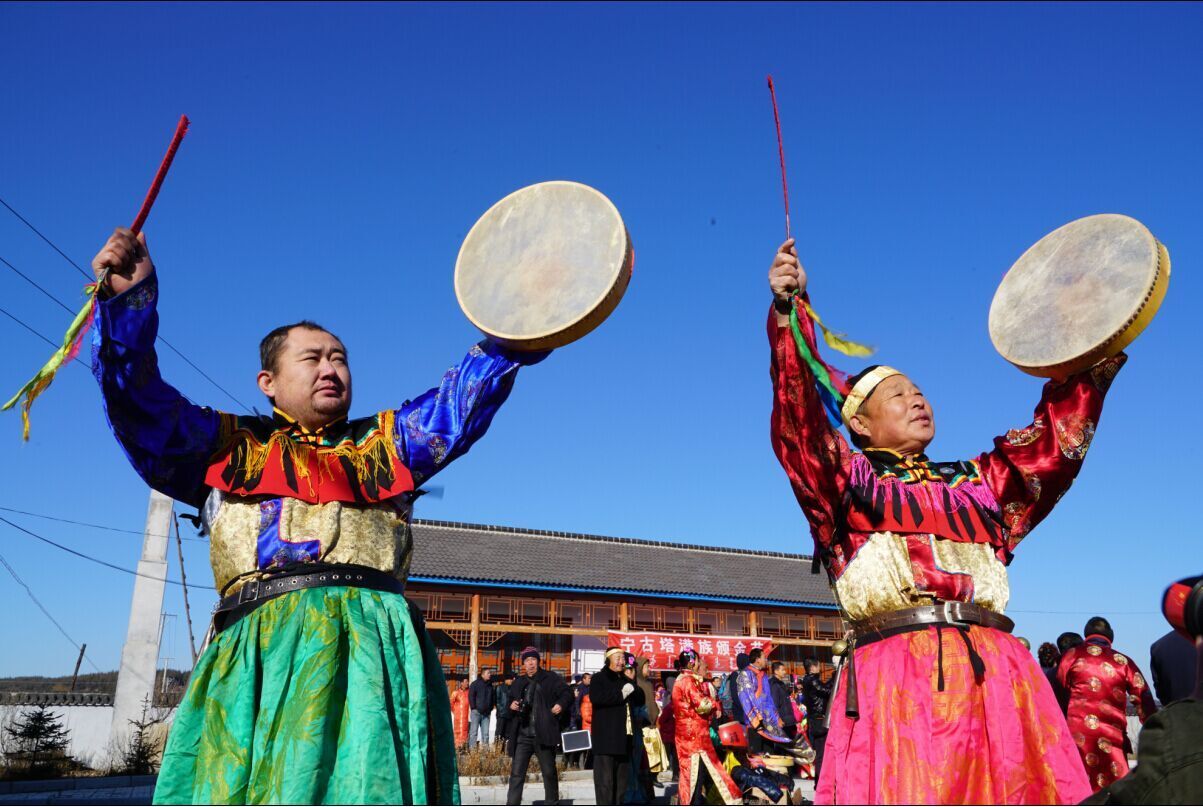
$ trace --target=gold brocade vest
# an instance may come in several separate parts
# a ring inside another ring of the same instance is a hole
[[[337,501],[316,504],[293,498],[243,497],[214,490],[205,505],[203,515],[210,537],[210,557],[216,587],[222,597],[235,593],[246,581],[270,575],[273,565],[297,559],[330,563],[355,564],[381,570],[404,581],[408,575],[412,554],[411,516],[413,507],[402,498],[376,503],[355,504]]]

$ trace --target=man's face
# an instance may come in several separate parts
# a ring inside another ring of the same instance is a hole
[[[915,384],[904,375],[894,375],[879,384],[857,414],[850,419],[851,428],[867,440],[870,447],[889,449],[905,455],[922,454],[935,436],[934,415],[930,404]]]
[[[607,666],[611,671],[618,672],[623,669],[624,661],[622,654],[616,653],[607,658]]]
[[[788,672],[785,667],[781,667],[776,670],[773,674],[779,680],[783,682],[787,682],[788,678]]]
[[[762,671],[768,668],[769,664],[767,657],[763,655],[761,655],[752,663],[754,667]]]
[[[346,415],[350,408],[352,395],[351,375],[344,346],[335,336],[324,331],[293,327],[277,357],[274,370],[261,370],[257,380],[261,391],[275,402],[276,407],[308,429],[314,430]]]
[[[582,683],[587,686],[591,684],[591,674],[584,674],[582,678]]]
[[[487,682],[491,680],[492,674],[492,670],[484,670],[481,676],[483,680]]]
[[[528,676],[534,676],[539,668],[539,660],[535,657],[527,657],[522,663],[524,673]]]

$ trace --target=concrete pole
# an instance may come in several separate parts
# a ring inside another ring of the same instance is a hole
[[[167,546],[170,521],[173,510],[173,499],[151,490],[147,514],[142,554],[137,570],[141,576],[135,578],[126,640],[123,647],[115,694],[111,737],[124,747],[127,743],[131,727],[129,721],[142,718],[144,700],[150,697],[153,702],[160,634],[160,621],[165,589]]]

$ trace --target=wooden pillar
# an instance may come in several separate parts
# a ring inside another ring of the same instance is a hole
[[[473,681],[478,677],[479,661],[478,657],[479,647],[480,621],[480,594],[473,594],[471,598],[471,620],[470,643],[469,672],[469,680]]]
[[[620,604],[620,610],[619,614],[620,618],[620,630],[624,632],[629,631],[629,626],[628,605],[625,601]]]
[[[749,619],[748,623],[751,636],[759,636],[757,615],[754,610],[749,610]]]

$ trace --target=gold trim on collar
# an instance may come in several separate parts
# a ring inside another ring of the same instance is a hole
[[[850,421],[852,416],[856,414],[865,400],[881,382],[894,375],[903,375],[900,371],[884,365],[876,368],[859,380],[848,395],[841,409],[841,414],[844,424],[850,429]]]

